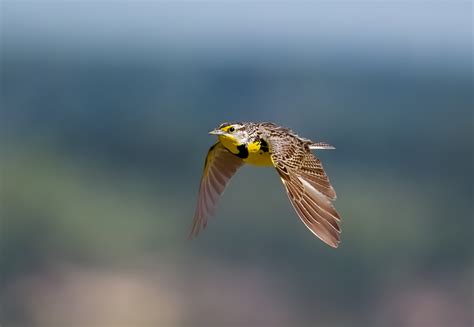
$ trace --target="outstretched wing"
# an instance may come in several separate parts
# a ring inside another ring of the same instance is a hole
[[[243,160],[232,154],[219,142],[218,142],[209,149],[205,162],[203,173],[201,179],[197,203],[191,231],[189,235],[191,237],[196,236],[200,231],[206,227],[208,218],[214,214],[215,208],[219,198],[226,186],[228,182],[238,169],[238,168],[244,164]]]
[[[285,151],[285,147],[275,143],[276,148],[272,152],[272,160],[285,187],[290,201],[298,215],[309,230],[324,242],[333,247],[337,247],[340,241],[340,228],[339,226],[340,218],[331,201],[336,198],[336,193],[331,185],[319,159],[316,158],[309,150],[300,144],[299,146],[291,147],[291,151]]]

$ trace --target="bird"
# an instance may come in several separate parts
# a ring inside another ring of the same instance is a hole
[[[275,168],[286,190],[287,195],[296,213],[307,228],[317,237],[331,247],[337,248],[340,242],[340,223],[341,219],[333,204],[336,197],[336,193],[328,178],[319,159],[312,154],[311,150],[318,149],[335,149],[335,147],[325,142],[315,142],[299,136],[290,129],[268,122],[257,123],[253,122],[225,122],[208,133],[217,136],[218,141],[208,150],[200,183],[195,212],[189,237],[193,238],[206,227],[210,217],[214,215],[218,200],[232,177],[240,167],[246,164]]]

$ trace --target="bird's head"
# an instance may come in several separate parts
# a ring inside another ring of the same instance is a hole
[[[229,123],[227,122],[222,124],[217,128],[209,132],[209,134],[216,135],[218,136],[220,141],[224,143],[231,143],[236,146],[247,143],[248,141],[248,131],[243,123]]]

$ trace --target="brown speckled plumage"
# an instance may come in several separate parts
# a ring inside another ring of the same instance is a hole
[[[332,145],[322,142],[316,142],[300,137],[289,129],[268,122],[260,123],[245,122],[247,123],[235,123],[236,130],[244,130],[247,134],[247,143],[263,140],[264,144],[268,144],[272,163],[276,169],[285,187],[290,201],[298,215],[311,232],[332,247],[337,247],[340,241],[340,218],[332,203],[336,198],[336,194],[327,176],[319,159],[312,154],[311,149],[332,149]],[[218,142],[209,151],[201,183],[197,206],[191,233],[192,237],[206,226],[208,218],[213,212],[219,196],[234,173],[245,162],[230,152]],[[224,123],[219,128],[231,125],[231,123]]]

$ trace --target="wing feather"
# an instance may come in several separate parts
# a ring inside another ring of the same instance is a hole
[[[231,178],[235,173],[244,163],[241,159],[232,154],[219,142],[218,142],[209,149],[205,162],[203,173],[201,179],[197,203],[192,226],[189,236],[194,237],[203,229],[207,226],[208,219],[214,214],[217,203],[227,184]]]
[[[336,200],[336,194],[324,170],[320,160],[311,153],[307,151],[303,156],[300,166],[298,170],[303,177],[307,181],[315,188],[332,200]]]
[[[272,144],[272,160],[277,171],[286,189],[288,197],[293,207],[304,224],[310,231],[324,242],[333,247],[337,247],[340,241],[340,217],[333,205],[332,200],[336,199],[336,194],[323,168],[321,163],[309,150],[301,146],[292,146],[292,151],[285,151],[285,146],[280,144]],[[286,148],[289,147],[287,143]]]
[[[286,180],[282,179],[284,185],[286,186],[290,202],[298,215],[306,227],[316,236],[324,242],[333,247],[337,247],[340,240],[339,236],[339,232],[319,215],[315,213],[311,206],[307,202],[298,200],[298,193],[295,193],[295,188],[289,183]]]

